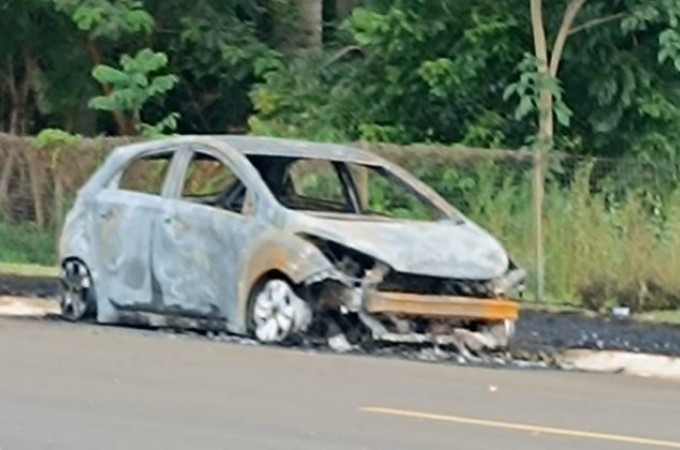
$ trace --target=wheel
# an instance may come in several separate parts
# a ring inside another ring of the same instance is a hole
[[[296,295],[288,282],[277,278],[272,278],[261,283],[255,289],[251,298],[250,330],[257,340],[268,343],[280,343],[284,341],[302,328],[308,325],[311,314],[305,302]]]
[[[93,284],[90,272],[85,264],[77,260],[68,260],[63,264],[60,279],[61,290],[60,299],[60,307],[62,317],[70,321],[79,321],[94,317],[96,310],[96,304],[93,287]]]

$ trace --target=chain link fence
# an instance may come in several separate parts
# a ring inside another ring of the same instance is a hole
[[[531,152],[421,146],[402,147],[381,145],[358,144],[403,166],[435,189],[466,215],[487,229],[501,241],[519,265],[527,269],[530,274],[526,300],[586,306],[593,309],[607,308],[615,303],[629,306],[635,310],[680,308],[680,204],[680,167],[666,162],[588,158],[554,153],[549,156],[545,179],[545,197],[541,215],[544,234],[541,247],[537,247],[533,190],[534,160]],[[78,189],[101,163],[111,148],[128,140],[84,140],[75,146],[38,149],[29,140],[0,135],[0,262],[56,265],[56,245],[62,223]],[[544,260],[544,295],[537,299],[534,294],[538,283],[537,256]]]

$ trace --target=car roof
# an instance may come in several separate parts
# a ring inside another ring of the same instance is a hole
[[[186,144],[199,143],[210,145],[211,142],[226,145],[235,151],[247,156],[270,156],[294,158],[309,158],[348,162],[369,165],[390,165],[387,161],[375,154],[349,145],[315,142],[296,139],[246,135],[182,135],[173,137],[133,143],[117,147],[114,152],[116,160],[119,156],[124,159],[134,155],[162,145],[172,144],[173,142]]]
[[[382,159],[372,153],[347,145],[306,141],[294,139],[241,135],[214,135],[209,137],[226,144],[235,150],[247,155],[259,155],[301,158],[315,158],[373,164],[383,163]]]

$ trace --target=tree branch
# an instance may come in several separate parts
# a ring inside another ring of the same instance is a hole
[[[614,21],[621,19],[627,16],[627,14],[622,12],[620,13],[614,14],[600,18],[594,19],[583,23],[573,28],[569,31],[569,36],[585,30]]]
[[[563,51],[572,26],[579,12],[585,4],[586,0],[571,0],[567,7],[551,53],[551,57],[549,71],[552,77],[556,77],[562,57]]]
[[[328,61],[323,64],[323,68],[330,65],[333,64],[347,55],[353,52],[363,53],[363,49],[361,47],[354,45],[350,45],[345,47],[344,47],[335,53]]]

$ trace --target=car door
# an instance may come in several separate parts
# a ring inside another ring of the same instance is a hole
[[[125,165],[106,187],[98,193],[93,203],[94,211],[93,230],[97,245],[95,254],[101,287],[100,291],[113,306],[124,309],[148,309],[152,299],[152,281],[150,267],[152,226],[162,207],[162,196],[167,187],[168,176],[176,151],[170,147],[141,155]]]
[[[255,197],[243,182],[243,177],[238,175],[238,165],[206,147],[193,147],[184,166],[182,181],[177,187],[177,192],[165,201],[158,229],[154,234],[152,246],[154,273],[162,293],[163,305],[166,311],[185,316],[224,319],[235,316],[237,310],[238,284],[240,273],[238,262],[250,239],[264,229],[265,225],[254,216]]]

